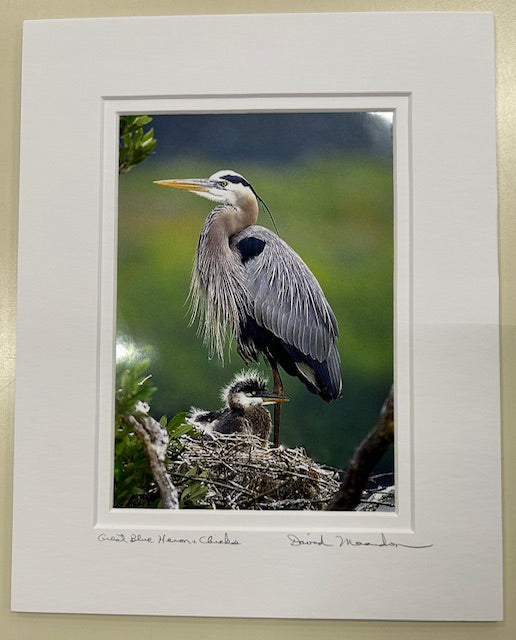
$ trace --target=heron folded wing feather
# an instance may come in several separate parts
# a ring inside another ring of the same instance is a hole
[[[338,335],[337,322],[320,286],[315,277],[300,257],[282,240],[268,229],[256,225],[248,227],[231,238],[231,247],[240,253],[243,265],[247,275],[248,290],[251,298],[250,303],[257,323],[270,331],[287,343],[320,362],[324,361],[330,352]]]

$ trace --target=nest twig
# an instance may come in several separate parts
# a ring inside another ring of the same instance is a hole
[[[369,478],[368,484],[363,493],[360,502],[355,509],[357,511],[395,511],[396,491],[394,483],[394,472],[389,472],[374,475]]]
[[[195,467],[199,473],[205,472],[206,478],[201,480],[206,486],[205,495],[195,504],[196,508],[237,509],[254,509],[258,510],[273,509],[318,510],[323,508],[338,489],[340,480],[338,470],[320,464],[309,458],[301,448],[289,449],[282,447],[264,447],[260,440],[252,435],[244,433],[194,437],[186,436],[181,437],[182,451],[171,450],[168,459],[168,469],[172,481],[180,490],[186,479],[191,482],[192,477],[185,474]]]

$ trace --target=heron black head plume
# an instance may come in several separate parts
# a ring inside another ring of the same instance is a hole
[[[251,187],[258,201],[263,205],[267,212],[271,220],[274,227],[275,231],[278,236],[280,235],[276,224],[271,212],[267,205],[256,192],[252,187]]]

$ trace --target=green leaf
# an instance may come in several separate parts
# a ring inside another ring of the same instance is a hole
[[[182,435],[190,434],[194,429],[192,425],[187,424],[183,424],[176,427],[171,431],[169,433],[170,438],[175,439],[179,439]]]
[[[155,147],[157,142],[154,137],[154,128],[144,132],[143,128],[152,121],[151,117],[144,115],[139,116],[120,116],[119,129],[120,136],[119,155],[119,174],[126,173],[138,164],[144,161],[152,152]]]
[[[169,435],[173,429],[181,425],[183,425],[187,414],[187,412],[180,412],[178,413],[172,417],[168,424]]]
[[[152,118],[148,116],[144,115],[143,115],[136,118],[134,124],[138,127],[142,127],[151,122]]]

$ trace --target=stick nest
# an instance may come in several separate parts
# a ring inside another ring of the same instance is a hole
[[[204,434],[199,437],[182,436],[180,441],[182,447],[169,450],[167,465],[171,479],[181,493],[181,487],[192,480],[191,470],[195,469],[197,478],[206,488],[204,495],[195,503],[195,508],[277,510],[321,510],[339,488],[340,479],[338,470],[319,464],[307,456],[303,449],[266,446],[254,435],[242,433],[228,435],[215,434],[211,436]]]

